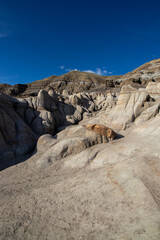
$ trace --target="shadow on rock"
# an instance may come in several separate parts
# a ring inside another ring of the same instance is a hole
[[[124,138],[124,136],[120,134],[116,134],[116,135],[115,139],[119,139]]]
[[[77,96],[63,98],[63,96],[56,94],[52,89],[48,92],[41,90],[36,97],[31,97],[24,99],[17,99],[7,95],[3,93],[0,93],[0,170],[19,163],[25,161],[22,159],[26,159],[29,153],[34,151],[39,137],[45,134],[56,135],[58,127],[64,126],[62,130],[67,126],[75,124],[82,120],[84,111],[87,111],[87,107],[91,105],[86,102],[90,100],[85,97],[85,102],[82,96],[77,97]]]

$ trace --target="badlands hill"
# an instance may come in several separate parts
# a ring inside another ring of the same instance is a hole
[[[37,96],[39,91],[42,89],[47,89],[45,90],[53,89],[58,93],[62,94],[64,89],[72,93],[76,93],[84,91],[102,91],[111,89],[115,92],[119,92],[121,87],[124,85],[129,84],[132,86],[137,88],[142,87],[146,87],[149,82],[154,81],[160,82],[160,60],[158,59],[149,62],[128,73],[124,75],[114,76],[102,76],[92,73],[83,72],[77,71],[72,71],[63,75],[59,76],[51,76],[41,80],[35,81],[31,83],[25,84],[17,84],[12,86],[7,84],[0,84],[0,91],[9,95],[17,97],[23,97],[23,98],[31,96]]]
[[[5,84],[0,84],[0,91],[9,95],[18,97],[22,97],[37,96],[39,91],[39,90],[44,89],[48,89],[46,90],[53,89],[58,93],[62,93],[64,89],[72,93],[77,93],[82,91],[86,91],[95,90],[97,91],[106,89],[112,87],[118,87],[119,83],[118,78],[119,80],[121,76],[101,76],[96,74],[77,71],[72,71],[70,72],[60,76],[53,76],[40,80],[27,84],[17,84],[13,86],[12,86]]]
[[[76,78],[80,82],[84,81],[86,73],[72,72],[62,76],[50,78],[39,81],[44,82],[43,89],[39,90],[35,94],[27,93],[25,98],[25,91],[29,90],[28,85],[20,97],[16,98],[3,92],[0,93],[0,197],[1,201],[0,208],[0,239],[67,240],[71,239],[112,240],[160,240],[160,150],[159,146],[160,140],[160,84],[158,78],[158,60],[155,60],[129,73],[128,79],[124,76],[120,78],[108,78],[92,75],[87,84],[82,84],[82,91],[77,93],[76,86]],[[117,134],[115,139],[111,141],[94,131],[87,128],[88,124],[99,124],[112,128]],[[155,72],[154,77],[147,72],[152,65]],[[118,86],[106,86],[106,81],[112,81]],[[137,83],[135,87],[126,84],[128,80],[133,84]],[[102,90],[103,83],[107,91]],[[140,82],[134,82],[138,78]],[[43,86],[37,82],[33,83]],[[146,82],[142,83],[143,78]],[[7,86],[3,85],[3,89]]]
[[[154,60],[144,64],[131,72],[128,73],[124,75],[121,79],[123,83],[121,84],[130,84],[135,87],[139,85],[145,86],[151,81],[160,82],[160,59],[155,59],[157,60]]]

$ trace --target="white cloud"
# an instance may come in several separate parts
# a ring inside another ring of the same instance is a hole
[[[72,69],[69,71],[80,71],[77,69]]]
[[[84,72],[91,73],[95,73],[95,71],[91,70],[84,70]]]
[[[93,71],[94,70],[84,70],[84,72],[93,73],[98,74],[96,75],[101,75],[112,74],[112,72],[108,72],[107,70],[99,68],[95,68],[97,69]]]
[[[78,69],[74,69],[68,68],[64,70],[68,72],[73,71],[80,71]]]
[[[95,74],[102,75],[103,75],[103,70],[99,68],[97,68],[95,72],[97,73]]]
[[[66,67],[63,65],[59,67],[61,68],[59,69],[64,69]]]
[[[110,71],[108,71],[104,68],[100,69],[102,68],[97,68],[94,70],[89,69],[87,70],[81,70],[84,72],[90,73],[94,73],[98,75],[110,75],[113,73]],[[66,72],[75,71],[82,71],[78,69],[73,69],[69,67],[70,68],[68,68],[63,65],[59,67],[61,68],[59,69],[66,71]]]
[[[77,69],[68,68],[63,65],[59,67],[61,68],[59,69],[66,71],[66,72],[75,71],[80,71]]]

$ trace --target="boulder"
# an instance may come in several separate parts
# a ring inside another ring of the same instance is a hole
[[[106,138],[103,137],[102,128],[100,133],[96,128],[95,131],[90,131],[90,129],[86,127],[82,126],[78,126],[72,127],[74,126],[70,127],[69,127],[56,135],[56,136],[52,137],[49,135],[45,135],[43,136],[38,140],[37,149],[40,149],[43,144],[47,145],[48,150],[44,151],[43,149],[44,154],[37,161],[38,166],[46,165],[50,164],[55,161],[60,160],[69,156],[71,156],[81,152],[85,149],[97,144],[104,143],[108,142]],[[96,127],[98,126],[97,124]]]

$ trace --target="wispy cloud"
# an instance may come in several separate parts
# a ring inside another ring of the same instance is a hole
[[[62,64],[59,68],[62,70],[67,71],[65,72],[75,71],[79,71],[81,70],[75,69],[73,69],[69,67],[67,67],[63,65]]]
[[[81,71],[77,69],[73,69],[69,68],[64,70],[67,72],[74,71]]]
[[[96,70],[84,70],[84,72],[93,73],[100,75],[109,75],[113,73],[110,71],[104,70],[106,69],[96,68]]]
[[[89,73],[93,73],[99,75],[110,75],[113,73],[110,71],[108,71],[104,68],[96,68],[92,70],[92,69],[85,70],[73,69],[71,67],[67,67],[63,65],[62,64],[59,68],[62,70],[67,71],[65,72],[76,71],[81,71]]]

